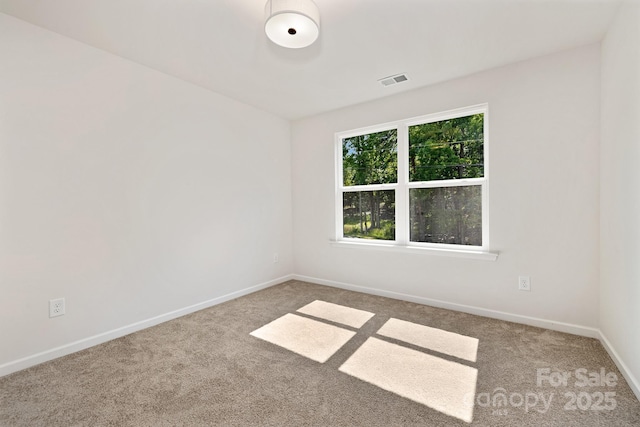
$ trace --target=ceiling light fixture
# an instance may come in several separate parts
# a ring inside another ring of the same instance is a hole
[[[315,3],[311,0],[270,0],[266,2],[265,13],[266,20],[265,27],[265,31],[270,40],[279,45],[288,48],[301,48],[309,46],[318,38],[319,32],[319,11]]]

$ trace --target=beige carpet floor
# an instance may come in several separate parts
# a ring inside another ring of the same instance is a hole
[[[9,426],[361,426],[640,426],[640,404],[603,348],[597,340],[405,302],[295,281],[291,281],[109,342],[0,379],[0,426]]]

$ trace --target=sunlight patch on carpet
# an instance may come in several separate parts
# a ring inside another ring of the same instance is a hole
[[[476,362],[478,345],[478,339],[414,323],[393,318],[391,318],[378,330],[377,334],[402,341],[427,349],[435,351],[469,361]]]
[[[303,313],[308,315],[342,324],[356,328],[359,328],[365,324],[375,314],[366,311],[352,308],[319,300],[316,300],[297,310],[297,312]]]
[[[475,395],[477,369],[370,337],[339,369],[342,372],[448,415],[470,423],[473,417],[473,402],[467,397]]]
[[[250,333],[253,336],[274,344],[321,363],[325,362],[355,335],[355,332],[289,313]]]

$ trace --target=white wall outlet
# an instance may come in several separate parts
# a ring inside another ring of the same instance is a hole
[[[273,263],[278,263],[279,261],[279,255],[277,252],[273,254]]]
[[[529,276],[519,276],[518,281],[518,289],[522,291],[531,291],[531,287],[530,278]]]
[[[49,301],[49,316],[50,318],[64,315],[65,313],[65,299],[63,298],[59,298],[57,299],[53,299]]]

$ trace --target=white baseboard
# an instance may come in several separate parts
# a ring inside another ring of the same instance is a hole
[[[600,331],[600,340],[603,346],[614,362],[625,379],[627,383],[635,395],[640,402],[640,383],[637,378],[633,375],[628,367],[619,356],[611,344],[602,331]]]
[[[79,351],[156,325],[236,298],[291,280],[294,276],[290,274],[253,286],[199,303],[144,320],[60,346],[10,362],[0,365],[0,377]]]
[[[600,332],[598,329],[589,327],[520,315],[493,310],[422,297],[390,291],[360,286],[329,280],[294,274],[294,279],[302,281],[370,294],[380,296],[441,308],[517,323],[593,338],[600,338]]]

